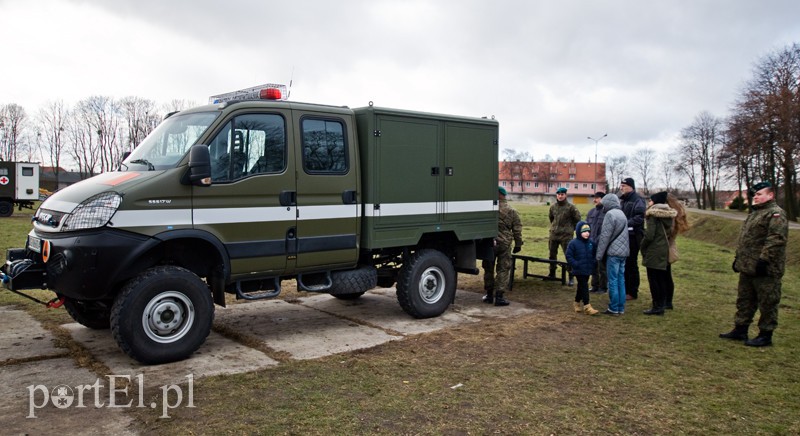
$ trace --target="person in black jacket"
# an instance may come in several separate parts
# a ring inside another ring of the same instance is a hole
[[[588,211],[586,221],[592,229],[590,239],[596,244],[602,229],[602,225],[605,213],[601,200],[606,194],[599,191],[595,193],[593,200],[595,207]],[[597,265],[594,272],[591,277],[591,282],[590,293],[596,293],[601,294],[607,292],[607,280],[605,263],[601,261]]]
[[[621,208],[627,219],[629,240],[630,253],[626,260],[625,271],[625,278],[626,300],[637,299],[640,281],[638,262],[640,247],[641,242],[644,236],[644,226],[646,205],[644,201],[637,193],[635,189],[635,181],[631,178],[624,178],[620,185],[621,197]]]

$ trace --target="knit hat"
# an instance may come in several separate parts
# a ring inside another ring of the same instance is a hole
[[[594,194],[595,199],[596,198],[601,198],[601,199],[607,194],[603,193],[605,192],[599,191]]]
[[[556,193],[558,194],[563,193],[567,193],[567,188],[563,187],[561,187],[557,189]]]
[[[667,197],[668,193],[666,191],[662,191],[655,194],[651,195],[650,200],[655,204],[665,204],[667,201]]]
[[[633,179],[629,177],[628,178],[624,178],[621,183],[631,187],[631,188],[635,190],[636,189],[634,179]]]
[[[498,187],[498,191],[501,195],[505,196],[507,195],[507,191],[502,187]]]
[[[590,230],[590,226],[588,223],[584,223],[580,228],[580,233],[587,232],[591,231]]]

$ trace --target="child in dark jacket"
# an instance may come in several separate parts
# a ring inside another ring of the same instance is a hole
[[[569,244],[567,248],[566,255],[567,260],[577,281],[577,286],[574,306],[574,310],[579,313],[582,312],[588,315],[593,315],[599,313],[589,303],[589,291],[588,282],[595,269],[596,263],[596,245],[590,238],[590,225],[584,221],[580,221],[576,226],[576,237]]]

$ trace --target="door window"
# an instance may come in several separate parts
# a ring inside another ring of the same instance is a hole
[[[285,170],[287,151],[284,121],[281,116],[273,114],[249,114],[236,117],[229,122],[225,126],[211,142],[209,146],[211,158],[211,168],[212,178],[214,182],[232,181],[253,175],[272,173],[279,173]]]
[[[344,174],[348,172],[347,148],[345,141],[344,127],[341,121],[306,118],[302,120],[303,150],[303,166],[305,171],[310,174]]]

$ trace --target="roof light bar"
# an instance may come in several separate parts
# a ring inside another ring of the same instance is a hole
[[[287,90],[286,85],[280,84],[273,84],[270,83],[261,85],[222,94],[214,95],[209,98],[209,103],[213,104],[237,100],[286,100]]]

